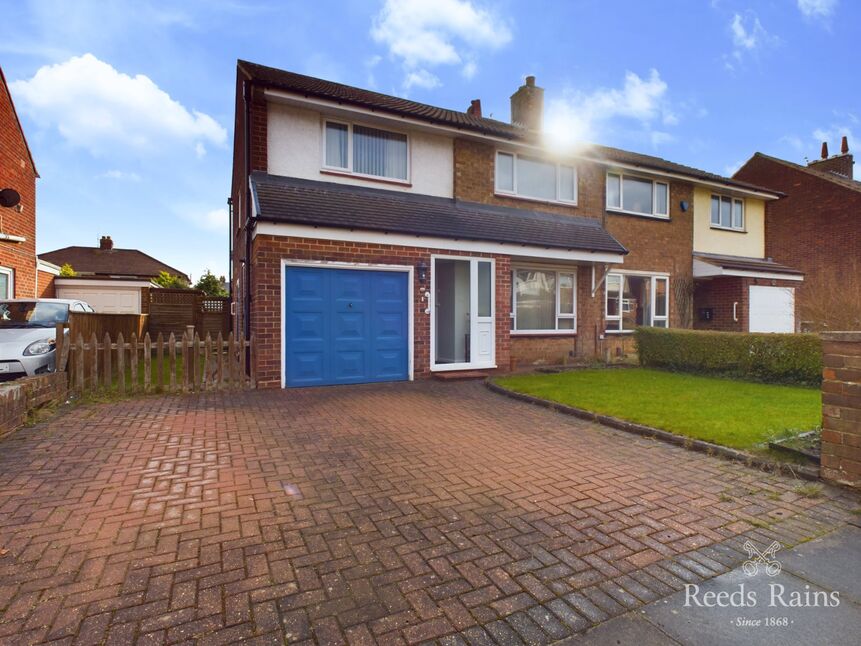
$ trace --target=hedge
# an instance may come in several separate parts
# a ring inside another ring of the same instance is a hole
[[[640,365],[679,371],[710,374],[765,382],[816,385],[821,384],[822,364],[822,349],[820,337],[812,334],[774,334],[740,333],[649,328],[638,328],[635,334]]]

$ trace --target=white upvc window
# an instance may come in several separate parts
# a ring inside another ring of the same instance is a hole
[[[669,184],[641,177],[628,175],[616,172],[608,172],[606,176],[606,206],[608,210],[665,219],[669,219]]]
[[[5,299],[9,299],[14,298],[14,273],[12,269],[4,267],[0,267],[0,298]]]
[[[357,124],[327,120],[324,124],[323,149],[323,168],[368,177],[380,178],[407,183],[409,175],[409,156],[408,135]]]
[[[611,273],[607,275],[605,286],[605,308],[606,330],[611,333],[629,333],[641,326],[669,328],[669,277],[643,274]]]
[[[576,273],[572,271],[537,268],[520,267],[512,269],[511,312],[511,326],[512,334],[538,333],[543,334],[573,334],[576,330]]]
[[[712,228],[728,229],[738,231],[744,231],[745,227],[744,204],[744,200],[739,198],[735,198],[719,195],[711,195],[711,205],[710,222]]]
[[[495,168],[495,189],[497,193],[535,200],[566,203],[576,205],[578,197],[577,180],[577,172],[574,166],[549,162],[536,158],[508,152],[497,152]]]

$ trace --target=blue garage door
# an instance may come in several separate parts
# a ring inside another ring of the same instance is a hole
[[[408,380],[408,274],[403,272],[295,267],[287,267],[285,301],[285,350],[286,384],[293,387]]]

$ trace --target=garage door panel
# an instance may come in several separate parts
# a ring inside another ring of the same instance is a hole
[[[108,287],[107,286],[57,286],[57,298],[82,300],[88,303],[97,313],[128,314],[140,314],[141,310],[140,296],[140,287]]]
[[[288,386],[339,384],[400,380],[408,379],[408,291],[407,274],[402,272],[304,267],[286,267],[285,272],[285,381]],[[308,357],[309,343],[313,339],[315,352],[313,361]]]
[[[749,332],[778,333],[791,333],[795,331],[795,292],[794,288],[771,286],[757,286],[751,285],[749,289]]]

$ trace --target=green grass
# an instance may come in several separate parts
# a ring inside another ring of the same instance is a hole
[[[821,422],[821,395],[819,389],[792,386],[772,385],[638,368],[622,369],[599,369],[572,370],[555,374],[513,376],[497,379],[498,384],[514,391],[647,425],[682,435],[740,449],[756,448],[772,439],[816,428]]]

